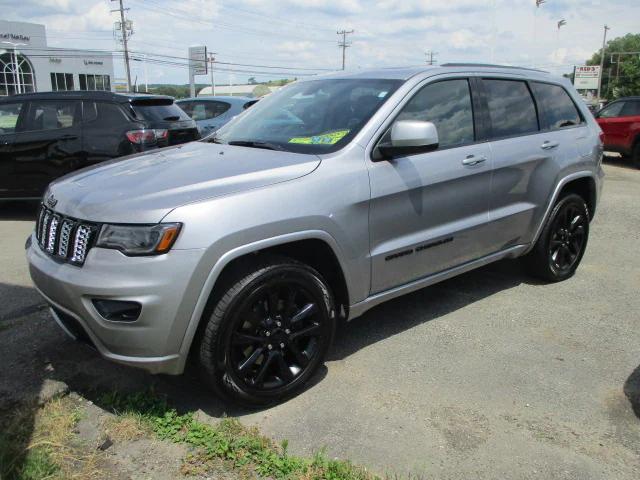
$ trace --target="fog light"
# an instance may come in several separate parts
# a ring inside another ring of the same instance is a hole
[[[98,299],[93,299],[92,302],[94,306],[100,315],[108,321],[131,322],[137,320],[141,312],[142,306],[139,302]]]

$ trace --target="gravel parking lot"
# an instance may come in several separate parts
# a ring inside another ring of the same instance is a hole
[[[616,159],[606,164],[605,194],[593,223],[587,252],[575,278],[554,286],[535,282],[522,273],[517,262],[498,263],[384,304],[340,329],[325,369],[311,388],[281,406],[256,412],[239,411],[209,395],[192,377],[157,377],[101,360],[94,352],[67,339],[50,318],[39,296],[31,287],[23,251],[24,240],[33,227],[34,205],[0,204],[0,405],[37,393],[52,380],[66,382],[70,389],[90,398],[95,388],[144,388],[152,384],[186,410],[198,411],[201,417],[235,416],[279,440],[288,438],[292,452],[308,453],[326,447],[327,452],[369,467],[378,472],[417,473],[427,478],[637,479],[640,474],[640,259],[640,172]]]

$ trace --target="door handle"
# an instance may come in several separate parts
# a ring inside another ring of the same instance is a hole
[[[541,148],[545,150],[549,150],[555,148],[559,146],[559,142],[555,142],[545,141],[541,146]]]
[[[78,136],[76,135],[64,135],[58,138],[61,140],[74,140],[78,138]]]
[[[486,161],[486,157],[483,156],[477,157],[474,155],[468,155],[462,162],[463,165],[468,166],[472,166],[480,164]]]

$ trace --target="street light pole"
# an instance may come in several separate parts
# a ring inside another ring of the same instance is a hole
[[[600,69],[600,73],[598,85],[597,96],[599,102],[601,99],[602,79],[603,81],[604,60],[606,44],[607,31],[611,28],[604,24],[604,32],[602,48],[601,54]]]
[[[19,53],[17,49],[18,46],[25,46],[28,44],[22,43],[16,43],[8,41],[2,41],[2,43],[8,44],[13,47],[13,53],[12,58],[13,56],[14,70],[14,77],[17,91],[18,95],[22,93],[21,82],[19,71],[19,67],[18,58]]]

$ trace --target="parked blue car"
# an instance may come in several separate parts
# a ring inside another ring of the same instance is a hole
[[[233,118],[258,101],[257,98],[228,96],[209,96],[177,100],[175,103],[186,112],[188,116],[195,120],[202,137],[206,136],[215,131]]]

